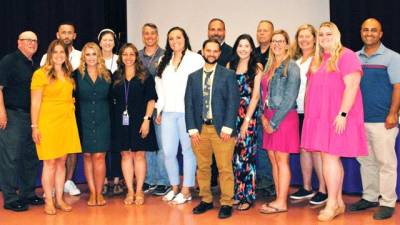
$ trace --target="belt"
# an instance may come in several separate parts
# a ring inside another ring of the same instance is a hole
[[[203,124],[209,125],[213,125],[213,120],[211,119],[205,119],[207,120],[203,120]]]
[[[30,113],[30,111],[25,109],[20,108],[12,106],[6,106],[6,109],[18,112],[29,113]]]

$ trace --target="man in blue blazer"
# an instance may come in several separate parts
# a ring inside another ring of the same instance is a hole
[[[231,216],[232,212],[234,185],[234,180],[232,166],[232,159],[235,143],[236,130],[235,132],[237,112],[239,104],[239,92],[237,83],[234,72],[223,67],[216,63],[221,53],[220,45],[218,41],[214,39],[209,39],[204,42],[202,52],[206,63],[204,68],[198,70],[189,75],[185,96],[185,114],[186,126],[191,137],[193,150],[196,157],[198,167],[197,176],[202,202],[192,210],[194,214],[200,214],[205,212],[213,207],[213,199],[210,186],[212,156],[214,153],[219,171],[219,176],[221,191],[219,218],[227,218]]]

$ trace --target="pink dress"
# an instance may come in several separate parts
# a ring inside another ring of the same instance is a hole
[[[262,147],[266,150],[282,152],[287,153],[299,153],[300,136],[298,126],[299,128],[299,121],[298,114],[296,109],[292,109],[287,113],[285,117],[281,122],[277,130],[275,130],[272,134],[268,134],[263,131],[263,143]],[[268,77],[267,75],[262,78],[261,84],[263,105],[268,95],[270,86],[268,81]],[[264,116],[270,121],[276,111],[265,107],[264,112]]]
[[[301,147],[309,151],[319,151],[328,153],[336,156],[349,157],[364,156],[368,154],[367,149],[367,143],[365,134],[362,98],[360,90],[358,90],[354,103],[347,115],[347,119],[345,131],[341,134],[335,133],[334,119],[339,113],[345,86],[343,79],[345,75],[358,71],[362,73],[361,65],[355,53],[349,49],[345,48],[338,61],[338,69],[334,72],[327,72],[327,61],[331,55],[325,53],[320,68],[313,74],[308,74],[308,84],[305,103],[305,114],[302,132],[301,143]]]

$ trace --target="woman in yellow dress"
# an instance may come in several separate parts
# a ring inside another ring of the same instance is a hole
[[[75,115],[74,101],[72,95],[74,84],[72,77],[71,78],[72,67],[68,60],[68,51],[65,45],[59,40],[54,40],[50,45],[47,52],[47,59],[44,66],[34,72],[31,85],[31,104],[32,136],[35,143],[39,159],[43,161],[42,184],[45,195],[45,213],[52,215],[56,214],[56,208],[65,211],[71,211],[72,207],[63,200],[63,190],[65,178],[65,163],[67,154],[81,152],[81,148]],[[53,200],[52,193],[55,189],[55,201]]]

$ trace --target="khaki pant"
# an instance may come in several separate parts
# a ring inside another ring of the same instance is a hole
[[[397,173],[397,161],[395,149],[395,142],[398,131],[398,127],[387,130],[384,126],[384,123],[365,123],[366,134],[368,141],[368,156],[364,157],[358,157],[357,159],[361,166],[360,166],[363,189],[363,198],[368,201],[377,202],[380,195],[382,197],[379,201],[381,206],[394,207],[397,199],[396,191]]]
[[[234,180],[232,164],[232,160],[235,143],[235,139],[233,138],[226,142],[222,141],[213,125],[203,125],[200,137],[200,144],[195,146],[192,142],[193,151],[196,157],[198,169],[197,170],[197,178],[200,190],[200,196],[202,197],[202,201],[209,203],[213,202],[213,198],[210,186],[211,176],[212,155],[214,153],[219,174],[219,181],[221,189],[221,194],[220,201],[221,205],[227,205],[232,206],[233,202],[234,188]]]

